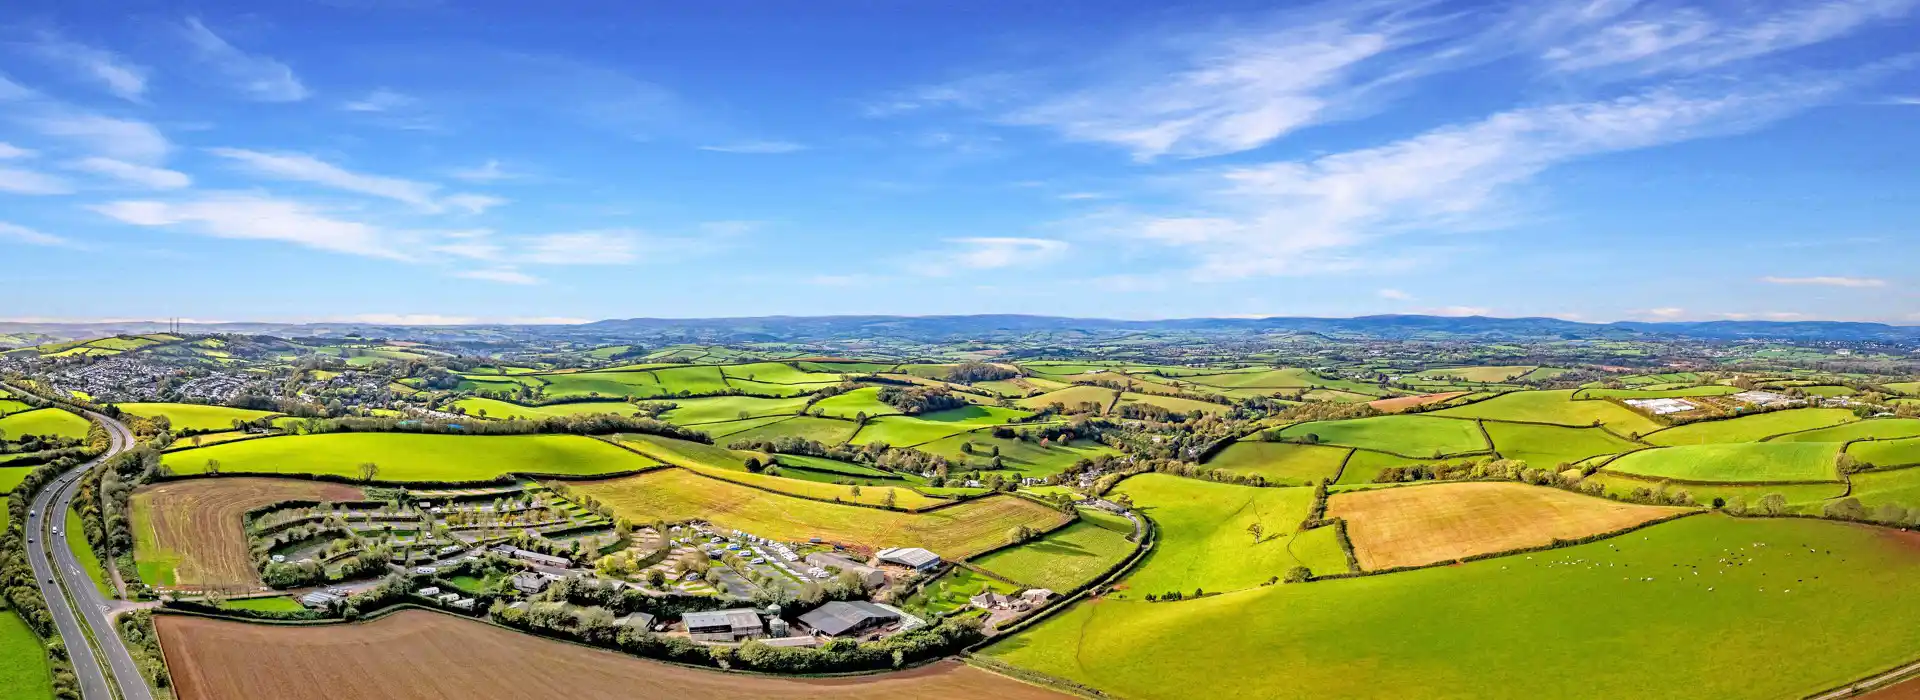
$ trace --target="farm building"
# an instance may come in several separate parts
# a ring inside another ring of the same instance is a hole
[[[817,553],[806,556],[805,561],[810,565],[830,569],[837,569],[855,574],[868,589],[877,588],[886,584],[887,580],[885,573],[878,569],[841,556],[825,553]]]
[[[942,564],[942,559],[936,554],[923,548],[912,547],[908,548],[892,548],[880,550],[877,555],[880,561],[887,563],[908,567],[924,572],[929,572],[935,570]]]
[[[615,620],[616,625],[635,628],[644,631],[652,631],[657,620],[656,616],[643,612],[636,612],[621,617]]]
[[[899,613],[866,601],[833,601],[801,616],[798,620],[818,636],[835,637],[861,634],[899,621],[902,617]]]
[[[1699,407],[1687,400],[1678,398],[1657,398],[1655,399],[1628,399],[1623,402],[1635,408],[1650,412],[1656,415],[1665,415],[1695,410]]]
[[[1029,589],[1016,595],[1007,595],[988,590],[969,599],[974,606],[986,610],[1003,610],[1024,611],[1039,607],[1055,595],[1050,589]]]
[[[324,591],[315,591],[302,596],[298,601],[303,605],[310,608],[326,608],[344,599],[342,596]]]
[[[690,636],[694,641],[727,643],[765,637],[765,630],[758,612],[750,608],[688,613],[681,617]]]
[[[523,572],[513,576],[510,583],[516,590],[529,595],[537,594],[544,591],[551,583],[551,578],[535,572]]]

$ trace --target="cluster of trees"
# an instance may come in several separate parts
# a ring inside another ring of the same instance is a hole
[[[603,414],[592,414],[497,421],[453,422],[438,420],[419,420],[369,417],[347,417],[307,421],[302,424],[306,433],[361,432],[396,432],[474,435],[507,435],[561,433],[585,435],[603,435],[619,433],[643,433],[708,444],[713,441],[706,433],[649,418]]]
[[[884,386],[879,389],[877,399],[898,409],[904,414],[914,415],[966,407],[971,404],[945,387],[915,386]]]
[[[860,445],[830,444],[794,436],[786,436],[773,439],[740,439],[728,444],[729,449],[826,458],[870,466],[887,471],[945,475],[953,465],[945,457],[909,448],[895,448],[879,442]]]
[[[1271,417],[1293,423],[1313,421],[1329,421],[1359,418],[1381,415],[1380,411],[1365,403],[1356,403],[1348,404],[1328,402],[1311,402],[1288,406],[1274,413]],[[1276,428],[1266,432],[1262,438],[1271,441],[1281,441],[1279,433],[1285,428]]]
[[[1892,502],[1884,503],[1870,510],[1861,503],[1858,498],[1850,497],[1826,503],[1821,514],[1826,518],[1863,522],[1870,522],[1895,527],[1920,528],[1920,508],[1910,509]]]
[[[336,568],[329,570],[324,560],[314,560],[303,562],[267,562],[262,571],[262,579],[271,587],[281,589],[362,578],[369,574],[384,570],[390,559],[390,553],[385,547],[375,546],[348,557]]]
[[[1015,378],[1022,375],[1018,371],[1008,367],[991,363],[975,362],[965,362],[951,368],[946,375],[945,380],[953,382],[967,384],[985,381],[991,381]]]

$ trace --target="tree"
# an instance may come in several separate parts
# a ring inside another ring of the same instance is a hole
[[[219,460],[211,458],[206,460],[205,473],[210,476],[220,474],[221,464]]]
[[[1009,544],[1021,544],[1033,538],[1038,533],[1035,529],[1026,525],[1019,525],[1009,529],[1007,535]]]
[[[1299,583],[1308,581],[1312,575],[1311,570],[1303,566],[1296,566],[1291,568],[1287,571],[1284,579],[1285,583]]]
[[[1862,520],[1866,515],[1866,510],[1858,498],[1849,497],[1838,501],[1830,502],[1823,508],[1823,513],[1826,517],[1850,520]]]
[[[1787,507],[1787,502],[1784,496],[1778,493],[1769,493],[1760,500],[1759,506],[1762,512],[1767,515],[1775,516],[1785,514]]]
[[[358,467],[358,471],[361,482],[371,482],[378,475],[379,467],[375,462],[363,462]]]
[[[896,493],[894,489],[889,488],[885,494],[883,505],[888,508],[894,508],[896,505]]]
[[[1261,540],[1263,533],[1263,527],[1260,523],[1256,522],[1249,525],[1246,530],[1252,537],[1254,544],[1258,544]]]

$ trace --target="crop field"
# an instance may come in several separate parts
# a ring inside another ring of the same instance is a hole
[[[45,650],[40,639],[17,614],[9,610],[0,610],[0,700],[34,700],[53,697],[53,688]]]
[[[1838,479],[1835,460],[1840,445],[1832,443],[1789,443],[1769,442],[1693,445],[1644,450],[1626,455],[1608,464],[1604,470],[1659,479],[1716,482],[1831,481]]]
[[[911,416],[888,416],[868,421],[849,441],[854,444],[884,443],[896,447],[909,447],[931,442],[981,428],[980,425],[964,422],[937,422]]]
[[[1757,414],[1730,419],[1698,422],[1674,427],[1643,436],[1646,441],[1659,445],[1698,445],[1720,443],[1753,442],[1771,436],[1832,426],[1855,420],[1852,412],[1844,409],[1804,408]]]
[[[1483,367],[1472,367],[1428,370],[1418,375],[1425,377],[1460,380],[1479,383],[1494,383],[1505,382],[1527,374],[1538,368],[1534,366],[1487,366]]]
[[[285,596],[271,596],[228,600],[220,606],[226,609],[239,610],[283,612],[297,611],[305,609],[298,601],[293,598]]]
[[[208,459],[217,460],[223,473],[284,474],[319,474],[358,479],[362,463],[372,462],[378,466],[377,481],[487,481],[511,474],[568,475],[593,475],[626,472],[655,466],[655,462],[597,439],[573,435],[523,435],[475,436],[393,433],[334,433],[276,437],[232,442],[197,449],[165,453],[164,464],[179,475],[205,473]]]
[[[1451,391],[1447,392],[1372,400],[1367,403],[1375,409],[1385,413],[1394,413],[1414,407],[1443,402],[1469,394],[1465,391]]]
[[[681,469],[668,469],[617,479],[573,484],[576,493],[593,497],[614,510],[617,515],[638,522],[708,519],[722,526],[786,540],[805,540],[812,537],[873,547],[921,546],[951,559],[964,558],[1005,544],[1008,531],[1019,524],[1046,531],[1067,521],[1069,516],[1042,505],[1014,496],[989,496],[926,513],[912,514],[800,499],[709,478]]]
[[[1295,534],[1312,505],[1310,488],[1260,488],[1217,483],[1159,474],[1146,474],[1123,481],[1118,491],[1131,497],[1137,508],[1158,524],[1157,547],[1127,580],[1131,596],[1177,591],[1190,593],[1197,588],[1217,592],[1255,587],[1300,565],[1323,575],[1347,571],[1346,559],[1330,527]],[[1249,528],[1257,523],[1262,529],[1257,542]]]
[[[172,615],[156,616],[155,621],[179,700],[214,700],[232,698],[275,698],[281,700],[368,700],[397,697],[517,700],[531,693],[573,698],[626,698],[648,700],[797,698],[801,699],[849,698],[873,700],[985,697],[1007,700],[1060,700],[1066,696],[954,662],[939,662],[904,672],[840,678],[790,678],[726,673],[653,662],[616,653],[546,639],[448,615],[410,609],[367,622],[318,626],[272,626]]]
[[[1852,422],[1824,428],[1778,436],[1768,441],[1773,442],[1845,442],[1855,440],[1889,440],[1913,437],[1920,437],[1920,419],[1908,418],[1879,418]]]
[[[1019,400],[1015,403],[1023,408],[1036,409],[1043,408],[1053,403],[1061,404],[1071,411],[1083,403],[1097,403],[1102,413],[1113,403],[1119,392],[1107,388],[1092,386],[1075,386]]]
[[[9,440],[16,440],[28,435],[84,439],[90,430],[90,421],[73,413],[57,408],[43,408],[0,416],[0,434],[4,434]]]
[[[482,397],[473,397],[458,401],[453,404],[464,410],[467,415],[495,419],[521,419],[534,420],[551,417],[598,414],[632,415],[637,411],[633,405],[624,401],[601,401],[566,403],[537,406],[528,406]]]
[[[745,471],[744,459],[754,454],[733,451],[724,447],[645,434],[622,434],[615,437],[620,443],[662,463],[686,466],[697,466],[718,469]]]
[[[975,388],[1004,396],[1019,397],[1066,388],[1070,385],[1063,382],[1037,377],[1022,377],[1009,379],[978,382],[971,385]]]
[[[1182,414],[1214,414],[1225,413],[1230,407],[1226,405],[1204,401],[1145,393],[1128,392],[1120,395],[1119,404],[1136,403],[1152,405]]]
[[[1093,523],[1083,521],[1073,523],[1042,538],[1019,546],[993,552],[970,562],[989,571],[1022,583],[1063,593],[1088,583],[1123,560],[1135,550],[1135,544],[1126,539],[1126,535]]]
[[[1659,429],[1662,425],[1638,413],[1607,401],[1574,401],[1570,399],[1571,390],[1513,392],[1472,404],[1436,411],[1434,415],[1516,421],[1542,422],[1581,427],[1599,424],[1605,425],[1624,435],[1644,434]]]
[[[1552,468],[1563,463],[1574,463],[1593,456],[1619,453],[1640,449],[1645,446],[1618,437],[1600,428],[1573,428],[1556,426],[1489,421],[1483,425],[1501,456],[1508,459],[1522,460],[1537,468]]]
[[[819,441],[830,445],[843,443],[854,436],[857,424],[851,421],[805,416],[800,416],[767,422],[739,432],[729,434],[726,440],[716,441],[724,443],[747,439],[777,439],[783,437],[796,437]]]
[[[1879,441],[1854,443],[1848,446],[1848,453],[1861,462],[1883,467],[1920,464],[1920,437],[1899,440]]]
[[[1909,661],[1920,644],[1920,606],[1911,605],[1911,580],[1920,574],[1920,544],[1914,535],[1839,523],[1799,520],[1742,520],[1708,514],[1660,524],[1625,536],[1546,552],[1373,577],[1276,586],[1176,603],[1148,603],[1112,596],[1083,604],[983,651],[998,660],[1095,687],[1121,697],[1155,700],[1191,697],[1193,688],[1231,688],[1242,697],[1559,698],[1797,698]],[[1754,610],[1765,610],[1769,633],[1754,628]]]
[[[870,417],[901,413],[899,409],[878,399],[879,387],[866,387],[823,399],[815,403],[813,408],[829,416],[845,418],[853,418],[862,413]]]
[[[360,488],[309,480],[238,477],[180,480],[149,485],[136,490],[131,500],[135,560],[143,581],[157,587],[254,587],[262,585],[251,560],[242,518],[248,510],[288,500],[344,501],[362,498]]]
[[[948,503],[948,500],[931,498],[908,488],[897,486],[848,486],[741,471],[695,467],[687,467],[703,475],[745,485],[810,499],[876,506],[886,505],[891,495],[894,507],[910,510],[918,510]]]
[[[1286,438],[1303,438],[1312,441],[1311,436],[1317,436],[1319,443],[1365,448],[1424,458],[1438,452],[1446,455],[1483,451],[1490,448],[1474,421],[1443,418],[1423,415],[1390,415],[1346,420],[1302,423],[1282,429],[1280,436]]]
[[[1351,449],[1339,447],[1256,441],[1237,441],[1222,450],[1205,464],[1206,468],[1219,469],[1236,474],[1261,476],[1270,484],[1304,486],[1337,476]]]
[[[1686,509],[1625,504],[1551,488],[1491,481],[1487,483],[1446,483],[1370,490],[1335,494],[1328,499],[1328,516],[1347,519],[1348,533],[1363,569],[1374,570],[1455,560],[1471,556],[1549,544],[1556,539],[1575,539],[1623,529],[1679,513]]]
[[[774,455],[779,465],[784,468],[795,468],[827,473],[846,478],[861,478],[885,480],[900,480],[902,476],[863,465],[824,458],[798,455],[782,455]]]
[[[210,405],[175,403],[123,403],[115,405],[123,412],[141,417],[166,416],[175,432],[182,430],[211,431],[231,429],[234,420],[251,421],[265,417],[276,415],[272,412]]]

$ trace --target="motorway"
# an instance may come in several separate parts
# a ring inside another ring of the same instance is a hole
[[[57,630],[64,641],[85,700],[152,700],[151,692],[108,615],[112,603],[104,598],[66,545],[64,535],[52,535],[49,528],[64,525],[67,510],[82,477],[114,454],[130,449],[135,440],[124,424],[102,415],[86,411],[87,417],[107,427],[113,442],[106,454],[60,475],[42,489],[32,501],[26,526],[28,556],[37,584],[48,603]],[[91,629],[101,653],[97,656],[81,626]],[[112,672],[112,680],[102,671],[101,654]],[[117,694],[110,684],[119,686]]]

